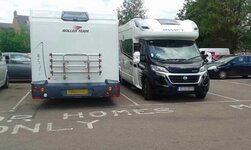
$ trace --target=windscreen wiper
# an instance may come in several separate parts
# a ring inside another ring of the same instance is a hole
[[[158,61],[165,62],[170,62],[170,61],[174,62],[185,61],[187,59],[163,59]]]
[[[191,60],[201,57],[200,55],[198,56],[196,56],[188,59],[186,60]]]

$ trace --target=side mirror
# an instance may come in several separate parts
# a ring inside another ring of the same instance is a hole
[[[134,52],[133,55],[133,62],[135,63],[139,63],[140,61],[140,52],[136,51],[138,52]]]
[[[204,55],[206,54],[202,55],[202,59],[205,60],[207,60],[208,55]]]
[[[208,56],[205,51],[201,51],[200,53],[202,58],[205,62],[208,62],[207,58]]]

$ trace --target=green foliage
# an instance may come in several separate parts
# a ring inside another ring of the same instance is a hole
[[[250,0],[220,0],[222,1],[216,0],[185,0],[184,6],[182,10],[177,14],[180,19],[190,19],[196,22],[199,27],[200,31],[200,38],[198,39],[198,43],[199,47],[224,47],[229,48],[233,52],[237,50],[237,49],[241,49],[241,40],[244,35],[250,28],[251,18],[247,17],[250,12]]]
[[[127,22],[134,18],[145,18],[146,16],[146,11],[148,11],[144,8],[142,0],[124,0],[123,5],[117,9],[119,22],[120,26],[122,24],[128,23]]]
[[[27,53],[25,52],[30,52],[30,40],[29,33],[25,28],[21,28],[21,29],[19,33],[15,33],[13,30],[9,29],[1,29],[0,32],[0,48],[2,52],[22,52]]]
[[[251,53],[251,29],[249,32],[245,33],[245,34],[242,39],[243,44],[243,48],[250,51]]]

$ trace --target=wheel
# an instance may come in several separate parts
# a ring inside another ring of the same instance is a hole
[[[147,79],[145,79],[143,85],[143,95],[145,100],[149,100],[153,99],[153,95],[150,83],[149,82]]]
[[[222,79],[226,79],[227,77],[227,73],[224,71],[220,71],[219,74],[219,78]]]
[[[9,78],[7,74],[6,77],[5,83],[3,87],[4,88],[9,88]]]
[[[208,92],[199,92],[195,94],[196,98],[203,99],[206,97],[207,93]]]

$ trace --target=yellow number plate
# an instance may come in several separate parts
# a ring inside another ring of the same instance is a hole
[[[88,90],[86,89],[79,89],[77,90],[67,90],[67,95],[87,95],[88,94]]]

